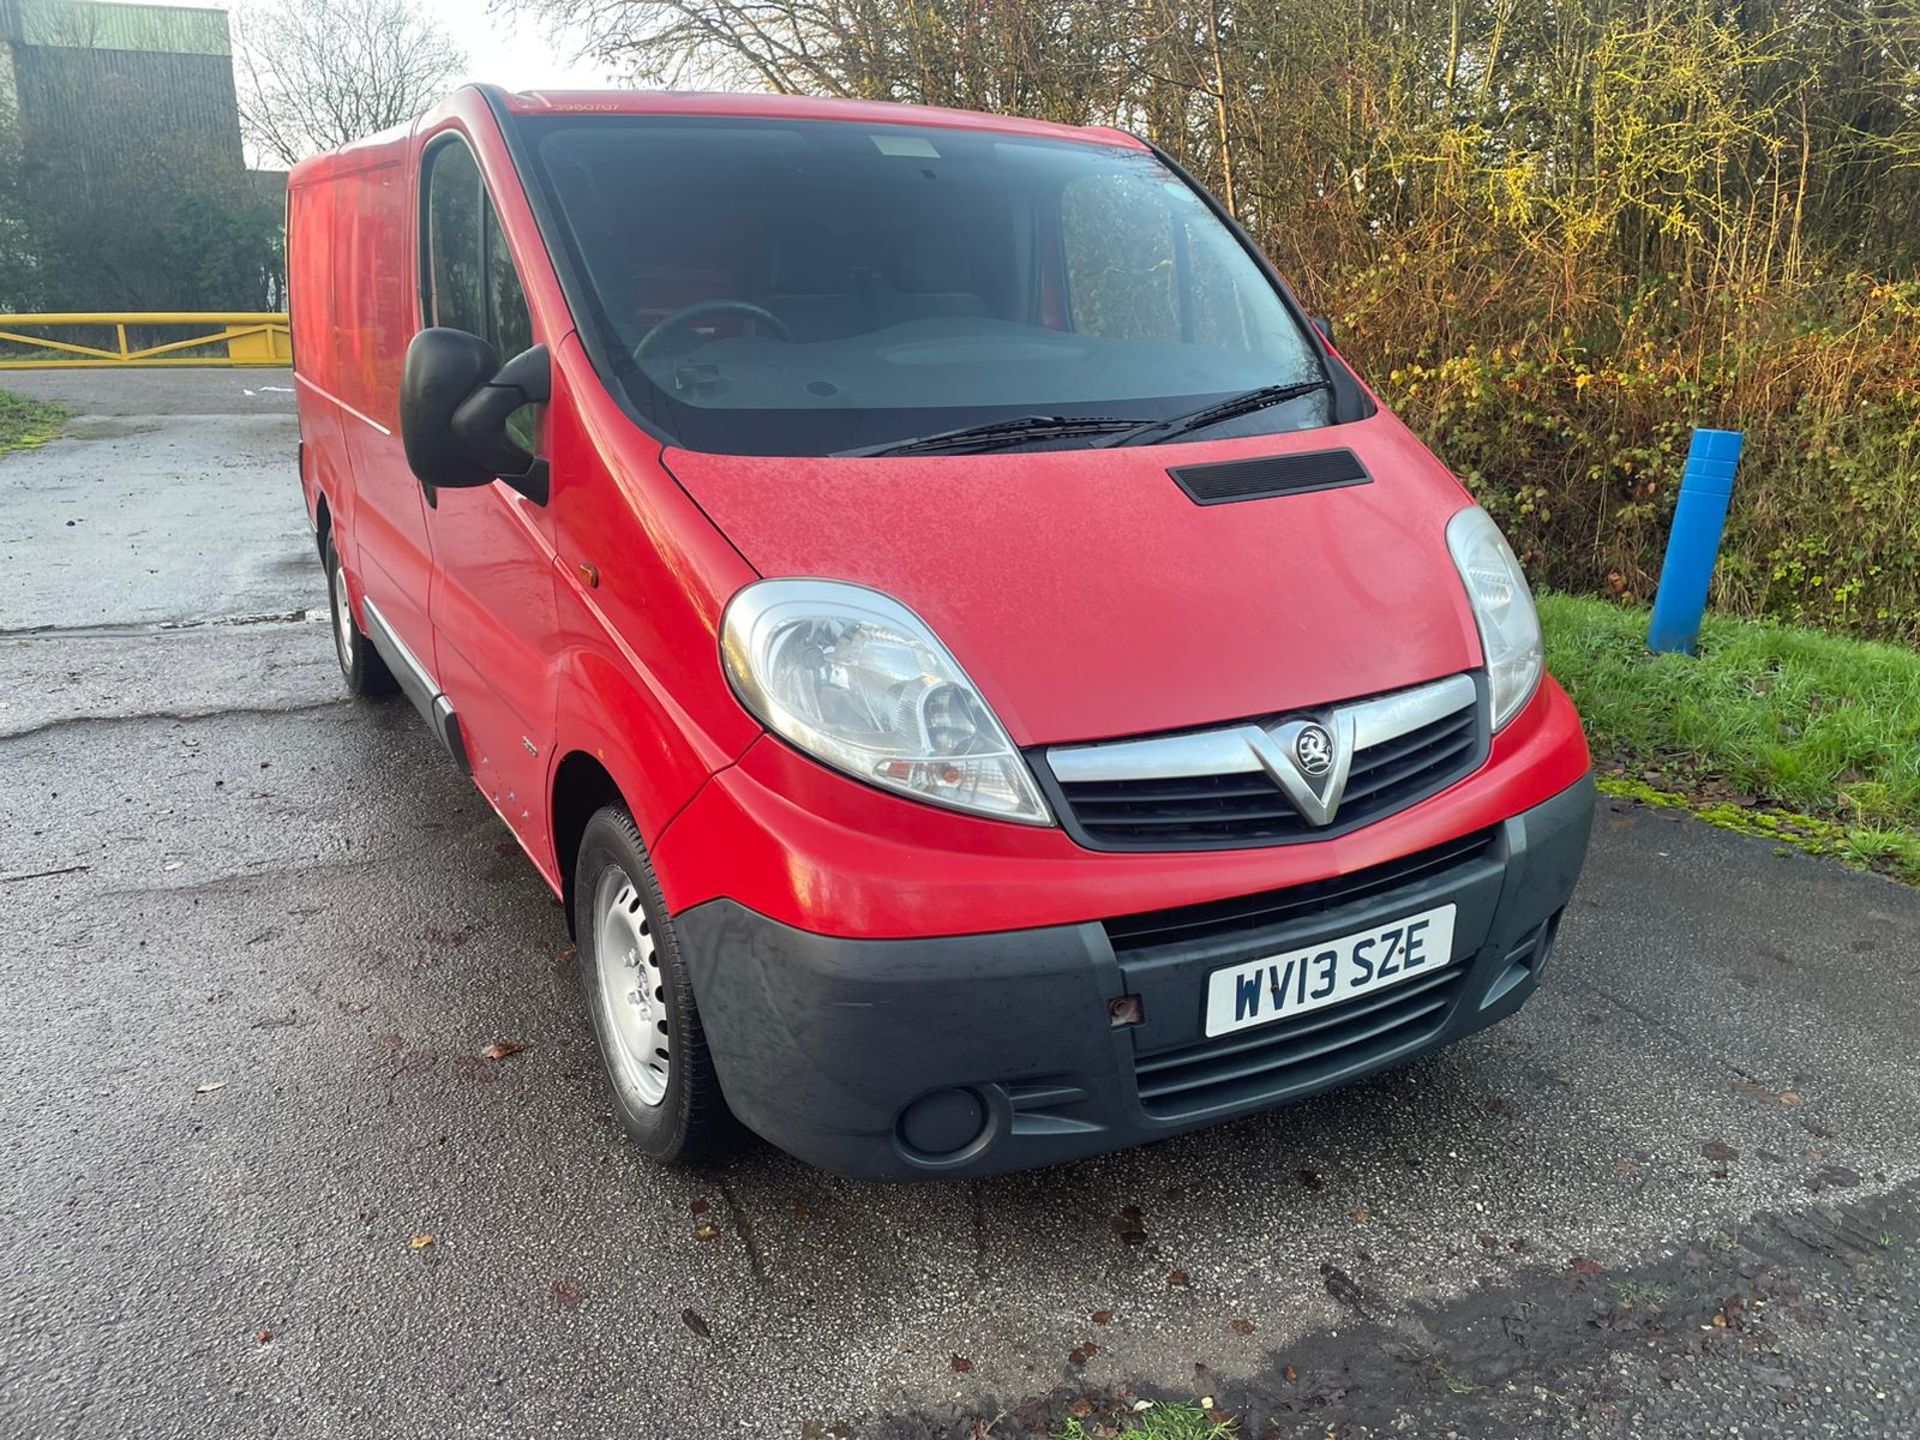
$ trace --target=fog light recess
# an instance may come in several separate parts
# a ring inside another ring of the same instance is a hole
[[[935,1091],[916,1100],[902,1111],[898,1123],[899,1136],[908,1149],[930,1158],[939,1158],[960,1152],[978,1141],[985,1130],[989,1114],[985,1101],[973,1091],[955,1088]]]

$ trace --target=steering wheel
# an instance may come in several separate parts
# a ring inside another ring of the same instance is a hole
[[[792,343],[791,332],[780,318],[763,307],[739,300],[709,300],[688,306],[661,319],[634,347],[632,354],[637,364],[659,348],[664,338],[687,327],[694,321],[710,317],[736,316],[750,321],[758,330],[762,330],[784,343]]]

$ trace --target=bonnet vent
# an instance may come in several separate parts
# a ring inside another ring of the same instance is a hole
[[[1344,448],[1310,453],[1280,455],[1172,468],[1168,472],[1195,503],[1209,505],[1317,491],[1371,483],[1371,477],[1353,451]]]

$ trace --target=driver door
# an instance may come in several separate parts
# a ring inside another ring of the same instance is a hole
[[[427,517],[435,561],[430,603],[437,677],[456,712],[474,780],[532,855],[547,854],[549,819],[544,786],[555,711],[551,656],[557,653],[551,517],[544,508],[497,480],[483,488],[435,491]],[[424,323],[466,330],[489,341],[501,365],[538,342],[519,272],[474,154],[457,131],[430,140],[423,166],[419,256]],[[529,406],[508,427],[516,442],[534,451],[541,417]]]

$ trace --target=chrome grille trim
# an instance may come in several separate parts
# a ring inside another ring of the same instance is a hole
[[[1263,724],[1243,724],[1213,730],[1080,746],[1050,747],[1045,755],[1058,783],[1124,782],[1223,774],[1262,773],[1264,768],[1256,749],[1282,721],[1301,717],[1291,714]],[[1478,691],[1471,677],[1462,673],[1433,683],[1324,711],[1300,712],[1324,721],[1350,715],[1355,758],[1368,750],[1465,709],[1476,702]]]
[[[1475,671],[1340,705],[1199,730],[1114,741],[1033,749],[1028,756],[1057,818],[1075,842],[1096,851],[1171,851],[1287,845],[1340,835],[1419,803],[1477,770],[1491,750],[1490,704],[1485,676]],[[1312,776],[1302,767],[1299,743],[1314,728],[1332,742],[1333,763]]]

